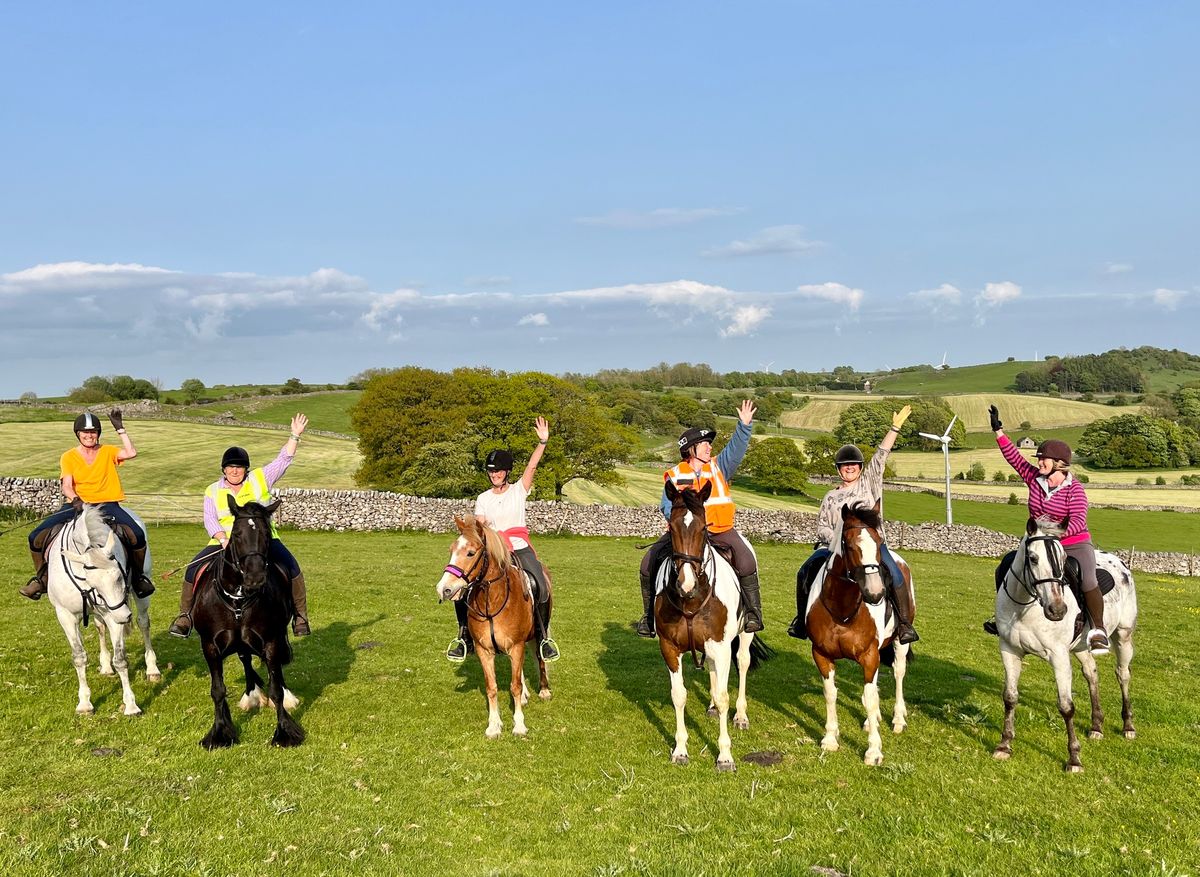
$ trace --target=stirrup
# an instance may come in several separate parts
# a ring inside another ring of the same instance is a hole
[[[636,632],[640,637],[647,638],[654,638],[656,635],[655,629],[652,623],[648,618],[644,616],[635,623],[635,628]]]
[[[193,630],[193,623],[189,613],[181,613],[172,622],[167,631],[169,635],[179,638],[188,638]],[[186,618],[188,623],[186,629],[179,623],[182,618]]]
[[[548,637],[540,642],[539,649],[539,655],[544,662],[549,663],[553,663],[559,659],[561,655],[554,640]]]
[[[788,626],[787,632],[788,636],[799,639],[808,639],[808,636],[805,623],[798,614]]]
[[[468,650],[466,642],[462,638],[456,637],[448,646],[445,653],[445,657],[450,661],[454,663],[463,663],[466,659]]]
[[[1090,630],[1087,636],[1087,641],[1089,652],[1094,656],[1102,656],[1110,654],[1110,642],[1105,630],[1097,628]]]
[[[995,636],[999,636],[997,623],[994,617],[985,621],[982,626],[984,631],[989,634]]]

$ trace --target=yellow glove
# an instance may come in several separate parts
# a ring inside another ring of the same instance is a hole
[[[905,405],[900,411],[893,414],[892,423],[893,430],[899,431],[910,415],[912,410],[910,405]]]

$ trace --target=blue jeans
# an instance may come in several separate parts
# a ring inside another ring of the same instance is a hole
[[[131,517],[129,513],[116,502],[109,502],[96,505],[103,515],[129,528],[135,534],[136,542],[131,547],[132,551],[146,547],[146,536],[140,525]],[[40,533],[58,524],[67,522],[73,519],[77,513],[70,503],[64,503],[62,507],[43,520],[28,536],[30,550],[34,550],[35,542]]]

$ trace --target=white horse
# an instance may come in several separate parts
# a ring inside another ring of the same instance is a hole
[[[996,594],[996,619],[1006,680],[1004,692],[1005,718],[1002,736],[993,756],[1002,760],[1010,758],[1023,655],[1034,654],[1046,660],[1053,667],[1058,693],[1058,706],[1067,731],[1069,759],[1064,769],[1075,774],[1083,770],[1079,757],[1080,746],[1073,723],[1075,711],[1072,692],[1071,652],[1076,655],[1088,685],[1091,703],[1091,726],[1088,737],[1096,740],[1103,736],[1097,665],[1087,646],[1087,624],[1077,638],[1074,632],[1074,620],[1080,608],[1072,591],[1064,583],[1066,552],[1059,540],[1065,529],[1030,518],[1012,564]],[[1114,587],[1105,597],[1105,627],[1116,654],[1116,674],[1122,693],[1123,735],[1130,740],[1135,737],[1129,693],[1130,665],[1134,652],[1132,636],[1137,620],[1137,599],[1133,578],[1128,567],[1113,554],[1096,551],[1097,567],[1113,577]]]
[[[130,685],[125,640],[131,617],[128,561],[124,547],[95,506],[85,505],[82,513],[64,526],[45,551],[48,568],[48,596],[71,647],[79,682],[77,714],[92,714],[91,692],[86,679],[87,656],[80,627],[94,617],[99,635],[100,675],[119,675],[123,691],[123,711],[126,716],[141,713]],[[161,677],[150,636],[149,598],[134,598],[138,608],[138,623],[144,641],[147,681],[159,681]],[[147,549],[143,572],[149,574],[151,559]],[[112,645],[111,655],[101,625],[107,629]],[[144,523],[134,517],[145,533]]]

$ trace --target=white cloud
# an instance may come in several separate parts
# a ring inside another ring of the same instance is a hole
[[[720,331],[721,337],[733,337],[751,334],[771,313],[771,308],[755,305],[747,305],[734,309],[731,323]]]
[[[1172,311],[1176,309],[1181,301],[1189,294],[1186,291],[1163,288],[1157,288],[1151,294],[1151,298],[1154,304],[1168,311]]]
[[[1022,288],[1016,283],[1009,281],[987,283],[984,288],[975,298],[976,314],[974,323],[978,326],[983,326],[986,322],[988,312],[1020,298],[1022,294]]]
[[[659,208],[647,211],[639,211],[624,209],[617,209],[603,215],[577,218],[575,222],[583,225],[627,229],[654,229],[692,224],[714,218],[739,214],[743,212],[743,208]]]
[[[1131,272],[1134,268],[1133,264],[1118,262],[1109,262],[1105,264],[1104,271],[1105,274],[1119,274]]]
[[[765,228],[747,240],[737,240],[725,245],[711,248],[705,251],[701,255],[714,258],[723,258],[781,254],[794,254],[810,251],[824,246],[823,242],[806,239],[804,227],[799,225],[782,225]]]
[[[827,282],[822,284],[808,285],[803,285],[797,288],[797,293],[806,298],[814,298],[828,301],[847,307],[852,311],[858,310],[864,298],[864,290],[857,288],[851,288],[839,283]]]
[[[539,326],[545,326],[549,325],[549,319],[546,314],[542,312],[530,313],[523,316],[518,320],[517,325],[522,326],[530,325]]]
[[[922,303],[930,305],[935,308],[945,306],[956,306],[960,304],[962,299],[962,293],[960,289],[948,283],[943,283],[936,288],[919,290],[908,294],[908,297]]]

